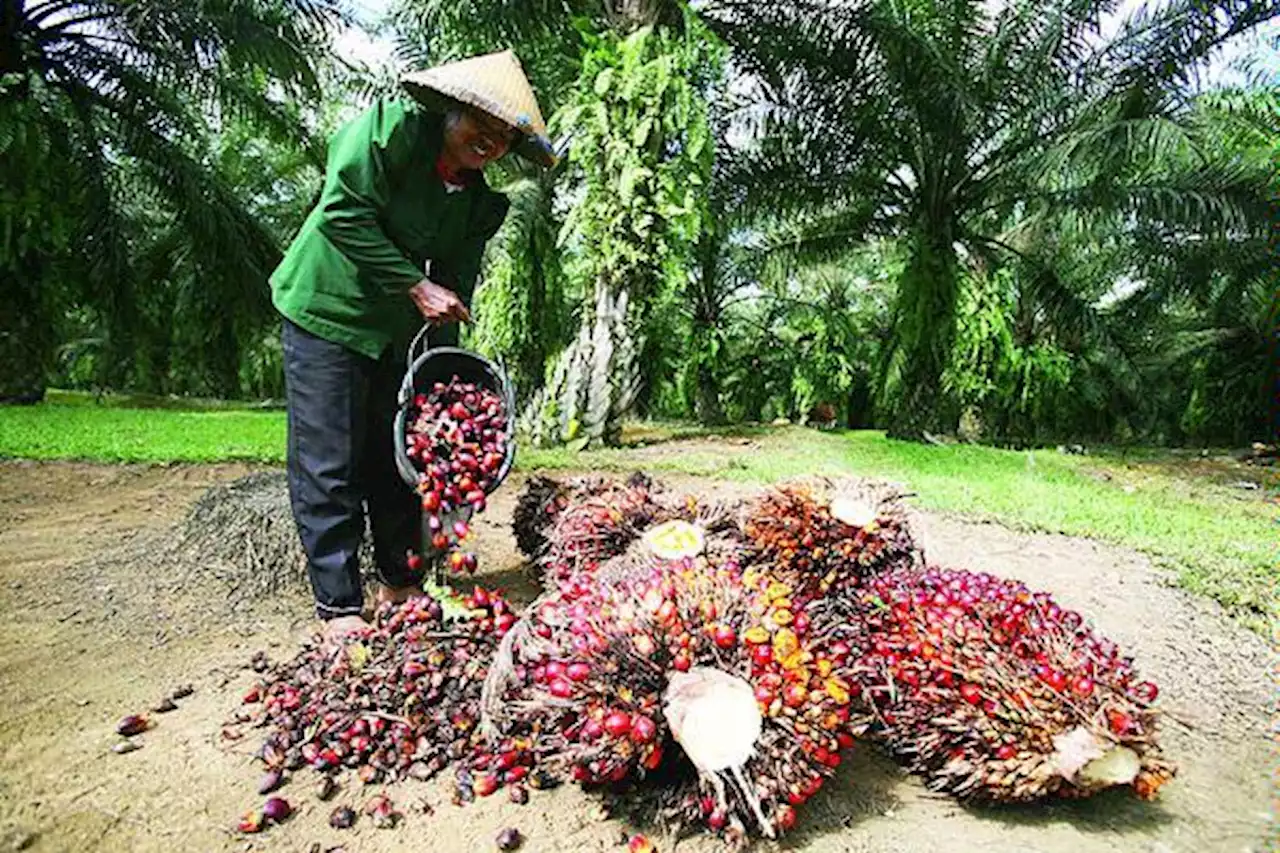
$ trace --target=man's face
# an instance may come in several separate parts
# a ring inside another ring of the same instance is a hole
[[[501,121],[477,110],[463,108],[455,121],[446,126],[445,142],[457,160],[466,169],[478,170],[505,155],[515,139],[516,131]]]

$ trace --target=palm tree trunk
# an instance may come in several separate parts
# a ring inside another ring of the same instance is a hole
[[[920,440],[926,431],[948,430],[955,425],[954,406],[944,399],[941,386],[942,375],[948,362],[955,334],[959,277],[950,223],[925,223],[912,240],[911,253],[901,279],[895,313],[894,343],[890,350],[893,361],[888,378],[892,383],[888,405],[887,430],[891,437]]]
[[[711,365],[701,361],[696,368],[695,414],[699,423],[709,426],[723,425],[727,420],[720,399],[719,382]]]
[[[633,330],[636,323],[626,287],[614,295],[606,282],[597,280],[593,310],[583,320],[577,337],[557,358],[550,382],[533,398],[523,415],[526,428],[535,444],[542,446],[565,443],[580,449],[620,444],[622,421],[633,409],[640,389],[639,341]]]
[[[38,250],[26,250],[13,257],[10,264],[5,264],[4,275],[16,281],[0,326],[0,401],[26,403],[37,402],[43,398],[48,370],[52,363],[56,344],[56,336],[47,293],[42,296],[41,288],[50,286],[44,278],[44,264]]]

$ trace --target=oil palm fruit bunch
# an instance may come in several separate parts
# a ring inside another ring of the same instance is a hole
[[[508,416],[503,397],[491,389],[453,377],[448,383],[437,382],[427,391],[416,394],[411,402],[406,431],[406,454],[418,471],[417,490],[421,497],[430,550],[447,555],[446,564],[453,572],[474,573],[477,564],[473,555],[461,553],[457,546],[469,539],[469,515],[485,510],[487,495],[496,483],[508,456],[507,437]],[[411,569],[421,564],[417,555],[410,555]]]
[[[465,615],[446,620],[440,601],[427,597],[414,598],[399,606],[385,605],[378,611],[370,631],[335,650],[315,641],[291,661],[274,666],[246,694],[236,722],[267,730],[258,756],[271,779],[308,766],[328,776],[349,767],[365,782],[392,780],[408,775],[424,780],[435,775],[451,761],[473,754],[482,688],[495,647],[516,620],[502,594],[478,587],[464,601]]]
[[[863,578],[874,573],[922,566],[924,554],[914,541],[901,499],[906,496],[894,487],[852,480],[834,482],[822,478],[775,486],[745,507],[743,527],[754,549],[753,562],[767,567],[774,579],[786,583],[805,598],[843,595],[856,588]]]
[[[654,524],[671,517],[672,513],[658,497],[659,487],[640,473],[624,481],[609,479],[591,479],[569,484],[562,493],[564,500],[544,528],[545,545],[534,561],[545,588],[551,588],[570,582],[575,575],[592,573],[602,562],[621,553],[647,529]]]
[[[559,479],[543,476],[529,477],[519,497],[513,515],[513,530],[520,550],[527,558],[536,559],[542,556],[547,547],[547,531],[564,510],[589,498],[601,498],[606,499],[629,490],[641,490],[651,492],[660,490],[644,472],[636,472],[624,481],[595,475]]]
[[[519,551],[527,558],[537,558],[546,548],[546,529],[564,508],[568,506],[576,491],[572,481],[535,475],[529,478],[517,499],[513,515],[513,530]]]
[[[794,826],[797,810],[832,773],[849,744],[851,649],[835,638],[839,613],[821,602],[792,598],[790,586],[759,573],[751,586],[741,560],[750,550],[731,513],[705,510],[692,501],[670,501],[669,510],[682,516],[650,527],[621,554],[551,590],[533,604],[503,642],[485,687],[484,714],[498,745],[528,739],[541,767],[589,786],[626,782],[687,760],[696,771],[671,788],[666,798],[674,815],[738,838],[754,833],[775,837]]]
[[[1151,799],[1174,772],[1157,745],[1156,685],[1138,678],[1131,659],[1121,655],[1114,643],[1094,633],[1081,616],[1017,581],[998,579],[988,574],[931,567],[923,571],[897,571],[869,578],[859,595],[860,618],[845,623],[853,647],[863,650],[853,670],[860,695],[873,714],[868,730],[934,789],[976,801],[1029,801],[1051,796],[1080,797],[1115,785],[1129,785],[1143,799]]]

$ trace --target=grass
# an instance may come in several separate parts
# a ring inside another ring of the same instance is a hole
[[[1218,600],[1258,628],[1275,610],[1280,561],[1277,509],[1280,487],[1273,472],[1257,491],[1247,492],[1231,485],[1240,480],[1259,481],[1259,470],[1159,450],[1072,457],[1047,450],[1023,452],[963,445],[942,447],[892,441],[875,432],[823,433],[797,428],[750,428],[715,434],[696,427],[643,424],[627,429],[628,448],[581,452],[521,448],[516,465],[521,469],[629,471],[636,468],[763,483],[805,474],[857,474],[900,481],[916,493],[915,503],[925,508],[998,521],[1013,527],[1091,537],[1142,550],[1170,568],[1183,587]],[[285,413],[244,407],[206,405],[199,411],[94,404],[73,396],[30,407],[0,407],[0,457],[136,462],[284,461]]]
[[[258,411],[231,409],[190,411],[168,408],[144,409],[87,405],[77,402],[48,402],[34,406],[0,406],[0,456],[36,459],[73,459],[112,462],[199,462],[242,461],[283,462],[285,445],[285,414],[280,411]]]

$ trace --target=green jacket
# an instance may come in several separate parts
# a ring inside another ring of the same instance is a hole
[[[389,345],[401,351],[424,322],[407,291],[423,278],[425,262],[432,261],[432,279],[451,288],[469,305],[485,245],[502,224],[509,206],[506,197],[490,189],[480,174],[463,190],[449,193],[434,168],[442,145],[443,119],[410,101],[385,98],[345,126],[330,140],[323,193],[270,279],[273,302],[279,312],[305,330],[377,360]],[[457,326],[452,324],[433,331],[429,339],[433,345],[457,343]]]

